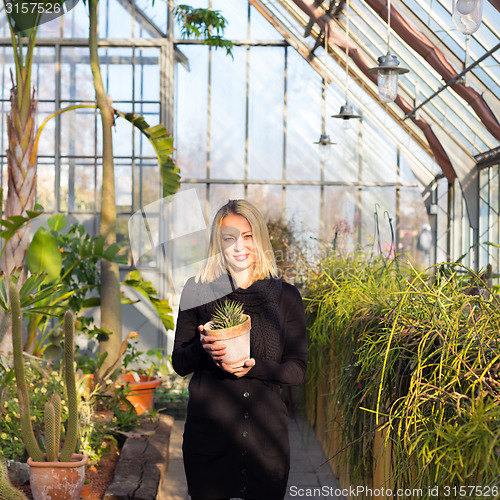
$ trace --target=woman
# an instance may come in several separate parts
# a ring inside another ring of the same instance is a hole
[[[285,496],[289,468],[288,416],[286,407],[281,398],[281,385],[299,385],[305,377],[307,354],[304,309],[300,294],[294,286],[279,279],[266,225],[260,212],[246,200],[231,200],[217,212],[212,227],[208,260],[196,277],[188,280],[182,294],[172,357],[174,369],[181,376],[193,373],[189,386],[189,398],[183,445],[184,465],[191,499],[228,499],[232,497],[259,500],[279,500]],[[221,362],[226,346],[216,346],[214,337],[204,335],[203,325],[210,320],[218,301],[222,298],[242,302],[245,313],[251,315],[251,356],[242,367],[231,367]]]

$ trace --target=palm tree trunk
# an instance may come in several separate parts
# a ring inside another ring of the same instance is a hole
[[[107,247],[116,241],[116,214],[112,127],[114,123],[114,115],[110,98],[106,95],[100,70],[100,64],[98,52],[98,0],[89,0],[89,13],[90,25],[89,36],[90,60],[96,96],[96,104],[100,111],[102,125],[103,163],[103,176],[101,196],[101,209],[100,234],[104,236]],[[101,259],[101,327],[111,332],[107,340],[100,342],[100,353],[109,353],[101,369],[102,374],[111,366],[118,355],[121,343],[122,325],[119,269],[118,265]]]
[[[9,146],[7,153],[8,175],[8,195],[5,208],[5,216],[26,215],[26,211],[34,208],[36,181],[36,158],[33,158],[33,150],[35,134],[35,116],[37,104],[31,91],[30,82],[23,81],[21,89],[15,85],[11,91],[11,111],[7,118],[7,127]],[[4,270],[9,275],[17,268],[21,268],[24,276],[24,264],[26,252],[30,241],[29,228],[24,227],[8,241],[4,256]],[[27,93],[29,98],[25,99],[22,93]],[[23,106],[19,107],[18,102],[22,102]]]
[[[15,34],[11,19],[8,17],[11,34],[15,65],[15,81],[12,75],[13,87],[11,91],[11,109],[7,119],[8,148],[7,153],[8,179],[8,190],[5,208],[5,216],[27,215],[27,211],[34,209],[37,174],[36,169],[36,155],[34,151],[35,137],[35,117],[37,105],[31,85],[31,69],[35,44],[37,28],[32,29],[29,37],[25,56],[23,52],[23,40]],[[9,277],[16,269],[20,271],[19,281],[22,283],[26,279],[25,258],[30,239],[30,233],[29,226],[23,226],[12,238],[5,243],[6,247],[1,265],[3,272]],[[12,344],[12,333],[9,327],[1,342],[0,349],[9,350]]]

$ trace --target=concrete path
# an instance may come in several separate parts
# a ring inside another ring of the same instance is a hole
[[[332,500],[344,500],[344,497],[336,496],[335,492],[339,487],[338,481],[334,477],[328,464],[320,466],[326,459],[315,433],[308,425],[304,417],[297,416],[290,419],[291,466],[288,485],[285,500],[290,500],[300,498],[305,499],[310,498]],[[158,500],[189,500],[183,467],[181,446],[184,422],[176,419],[170,439],[170,451],[168,468],[159,489]]]

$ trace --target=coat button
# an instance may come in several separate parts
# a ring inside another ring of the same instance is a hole
[[[246,438],[248,437],[249,433],[246,431],[245,430],[242,434],[243,437]]]
[[[249,392],[245,392],[243,395],[243,397],[248,398],[250,396]]]
[[[247,489],[244,485],[241,489],[241,492],[244,493],[245,493]]]
[[[247,412],[246,411],[243,415],[245,419],[248,419],[249,417],[249,413]]]
[[[247,472],[248,471],[244,468],[242,469],[241,470],[241,474],[246,474]]]
[[[246,456],[248,452],[245,448],[244,450],[242,450],[241,454],[242,456]]]

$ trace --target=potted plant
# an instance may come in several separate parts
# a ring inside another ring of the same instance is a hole
[[[11,306],[14,367],[20,410],[21,435],[29,456],[28,463],[30,467],[30,485],[34,500],[79,500],[84,481],[86,457],[75,453],[78,436],[78,402],[75,378],[74,359],[74,318],[70,311],[66,312],[64,318],[64,349],[63,358],[68,408],[68,423],[64,443],[60,452],[61,420],[62,401],[59,395],[53,394],[49,402],[45,403],[45,454],[41,449],[34,433],[31,420],[30,399],[26,379],[22,341],[22,319],[19,293],[15,284],[10,282],[9,293]]]
[[[246,360],[250,358],[250,339],[251,321],[250,316],[243,313],[243,306],[240,302],[227,300],[218,304],[210,322],[206,323],[204,327],[207,336],[213,336],[217,338],[216,343],[223,343],[227,346],[225,355],[221,362],[235,367],[242,366]]]
[[[160,362],[163,357],[162,349],[148,350],[146,354],[149,359],[149,366],[146,370],[141,367],[145,362],[142,356],[144,353],[138,350],[137,332],[132,332],[136,335],[131,336],[127,347],[127,351],[123,358],[123,366],[125,371],[120,375],[125,383],[126,399],[132,404],[139,415],[152,410],[154,406],[154,393],[157,387],[161,385],[161,378],[155,374],[161,370],[162,366]],[[132,361],[135,367],[134,370],[127,370],[128,366]],[[158,362],[155,362],[154,357],[158,358]]]

